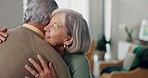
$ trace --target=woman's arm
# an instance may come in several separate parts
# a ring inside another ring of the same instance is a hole
[[[0,30],[0,43],[4,42],[8,36],[9,35],[5,32],[7,32],[7,28],[3,28],[1,29]]]
[[[89,67],[89,63],[86,57],[84,57],[86,56],[80,53],[75,53],[73,54],[65,55],[63,58],[64,60],[67,64],[70,70],[70,71],[72,78],[92,78],[92,75]]]
[[[47,64],[43,58],[39,55],[37,55],[37,57],[39,60],[42,66],[42,67],[34,60],[31,58],[29,58],[29,62],[36,68],[39,73],[38,73],[28,65],[25,65],[25,67],[31,74],[37,78],[58,78],[54,69],[53,65],[52,65],[50,62],[48,66]],[[25,78],[31,78],[29,76],[25,76]]]

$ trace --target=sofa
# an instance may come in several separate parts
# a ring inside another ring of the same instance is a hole
[[[148,47],[142,46],[141,45],[135,46],[136,45],[131,45],[127,53],[127,55],[124,60],[118,61],[115,63],[102,63],[99,65],[99,69],[100,73],[99,78],[148,78]]]

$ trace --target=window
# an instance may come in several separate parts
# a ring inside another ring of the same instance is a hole
[[[104,31],[106,39],[108,41],[110,41],[111,37],[111,14],[112,4],[112,0],[104,0],[104,26],[105,24],[104,28],[105,32]],[[106,59],[110,59],[111,58],[110,51],[110,44],[106,44],[107,50],[107,52],[105,56]]]

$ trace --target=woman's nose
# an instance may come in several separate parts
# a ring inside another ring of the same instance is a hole
[[[49,31],[50,26],[48,24],[44,29],[44,31]]]
[[[47,31],[48,26],[46,26],[45,28],[44,26],[44,31]]]

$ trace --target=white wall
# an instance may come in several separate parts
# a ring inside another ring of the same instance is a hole
[[[113,58],[117,58],[117,50],[118,46],[117,48],[118,41],[123,40],[125,40],[126,36],[126,34],[125,34],[120,30],[118,29],[118,25],[123,23],[127,23],[130,26],[134,26],[132,27],[137,29],[134,29],[134,38],[137,38],[138,36],[139,28],[141,19],[146,18],[148,18],[148,9],[147,9],[148,7],[147,2],[148,4],[148,0],[111,0],[113,1],[112,4],[112,29],[111,27],[112,31],[111,29],[112,45],[112,54]]]
[[[5,27],[9,28],[13,28],[17,26],[22,24],[23,9],[23,0],[0,0],[0,28]]]
[[[67,8],[65,9],[71,9],[76,11],[80,13],[81,13],[88,23],[89,23],[89,0],[64,0],[64,3],[63,0],[56,0],[56,1],[59,6],[59,8],[65,8],[63,9]],[[82,5],[82,3],[83,3],[83,4]]]
[[[103,9],[102,10],[103,6],[102,8],[103,4],[103,1],[101,0],[89,0],[89,6],[90,4],[89,11],[89,24],[92,38],[95,40],[96,40],[102,36],[103,32],[103,22],[102,24],[103,20],[102,22],[103,14],[102,16],[103,11],[102,13]]]

